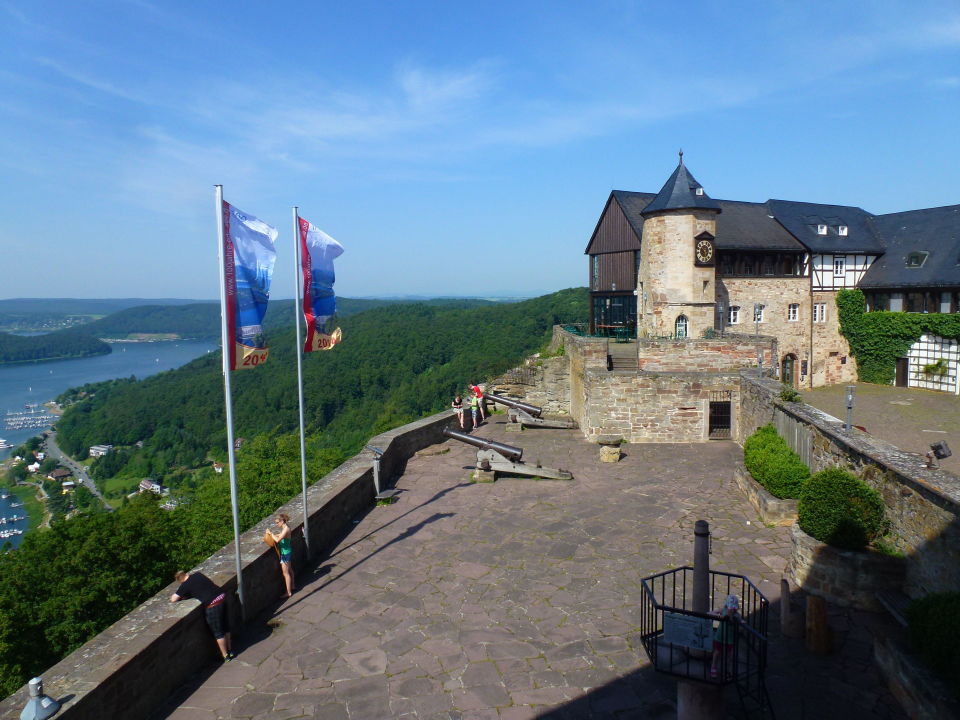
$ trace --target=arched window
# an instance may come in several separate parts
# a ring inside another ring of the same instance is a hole
[[[686,338],[688,333],[688,321],[685,315],[681,315],[676,319],[675,326],[675,337],[680,338]]]

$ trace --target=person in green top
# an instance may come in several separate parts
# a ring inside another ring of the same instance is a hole
[[[277,532],[270,530],[270,532],[277,544],[277,548],[279,552],[281,569],[288,598],[292,596],[294,589],[295,591],[292,564],[292,554],[291,531],[288,525],[289,520],[289,516],[284,513],[279,513],[276,517],[274,521],[278,528]]]

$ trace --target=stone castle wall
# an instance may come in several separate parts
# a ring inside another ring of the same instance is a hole
[[[920,597],[933,592],[960,591],[960,477],[942,470],[926,469],[922,456],[904,452],[889,444],[858,431],[845,432],[841,421],[802,403],[787,403],[779,400],[779,384],[774,381],[744,375],[743,379],[742,402],[739,418],[739,435],[744,439],[758,427],[770,422],[790,428],[791,432],[781,432],[787,442],[807,462],[813,473],[834,465],[847,468],[880,492],[885,504],[892,535],[898,548],[909,556],[903,590],[912,597]]]
[[[716,391],[729,391],[732,411],[732,430],[737,427],[735,417],[739,398],[740,372],[720,373],[672,373],[668,374],[588,371],[583,378],[583,399],[579,415],[575,415],[581,430],[589,440],[605,436],[619,436],[632,443],[665,442],[700,442],[708,439],[709,404]]]
[[[679,339],[638,339],[638,367],[643,372],[722,372],[733,371],[757,365],[758,349],[763,353],[763,365],[769,368],[776,356],[775,339],[762,336],[756,338],[741,336],[729,336],[724,338],[702,339],[691,338]]]

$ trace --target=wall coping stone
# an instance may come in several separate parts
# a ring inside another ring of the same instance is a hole
[[[199,604],[191,601],[172,604],[167,600],[177,585],[173,582],[42,674],[46,694],[58,699],[70,696],[56,716],[70,720],[101,720],[112,717],[147,717],[194,673],[206,667],[218,657]],[[372,453],[363,450],[307,488],[311,540],[317,556],[330,549],[352,528],[352,518],[374,507]],[[256,617],[279,599],[282,586],[273,550],[262,541],[264,531],[271,523],[272,514],[241,534],[240,543],[248,621]],[[381,484],[386,485],[402,471],[407,460],[420,450],[445,440],[441,430],[457,421],[448,410],[372,437],[368,444],[381,448]],[[235,629],[239,624],[233,541],[195,567],[225,589],[231,598],[231,620]],[[277,510],[290,514],[295,564],[302,569],[307,557],[302,533],[303,517],[301,494]],[[27,685],[0,702],[0,720],[18,720],[27,699]]]

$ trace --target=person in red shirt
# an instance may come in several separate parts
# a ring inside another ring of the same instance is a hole
[[[477,399],[481,415],[481,419],[485,421],[486,419],[484,396],[483,392],[477,384],[470,384],[470,391],[474,394]]]

